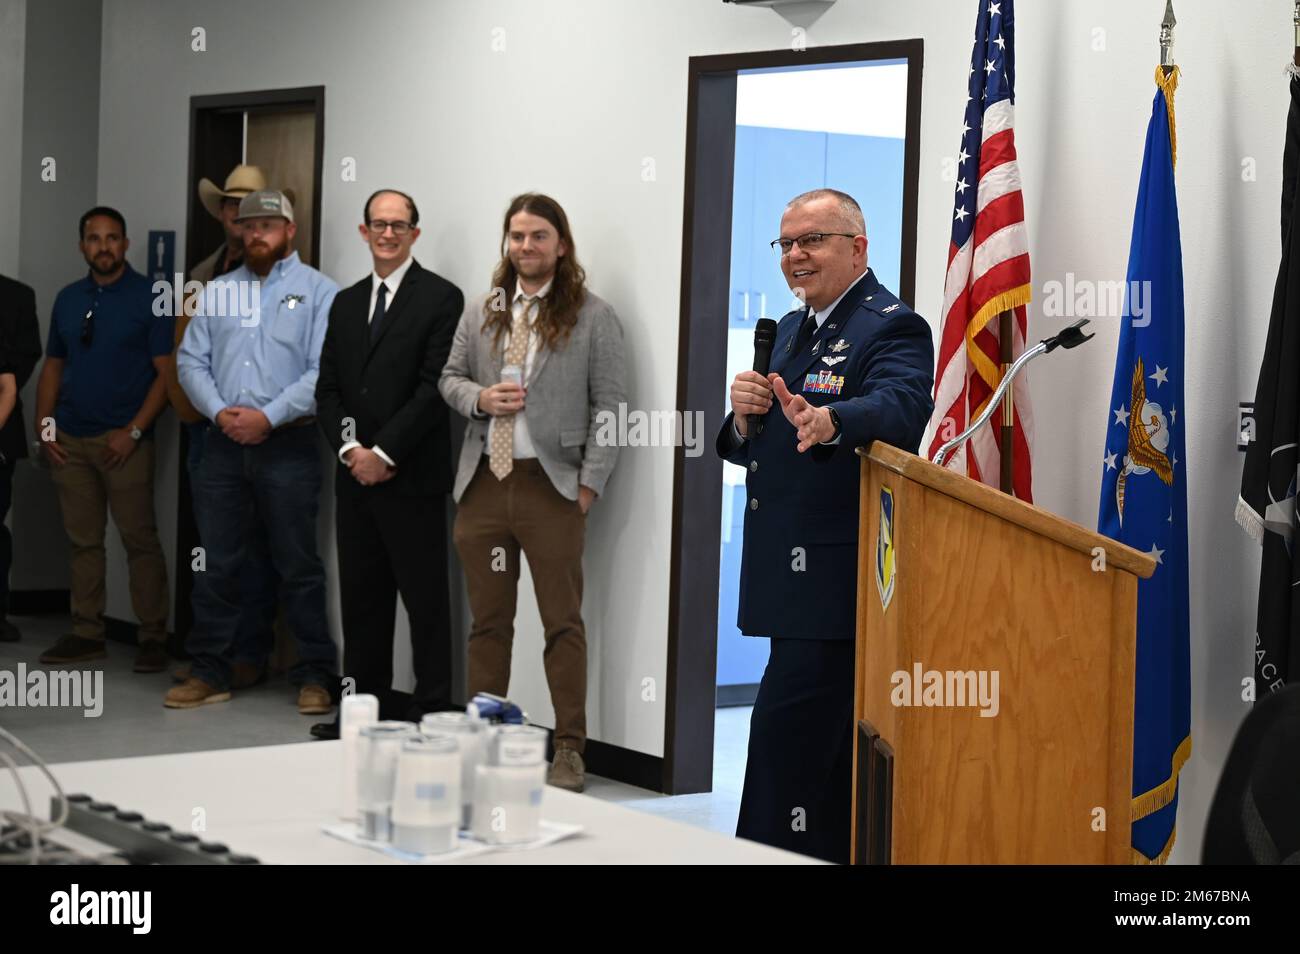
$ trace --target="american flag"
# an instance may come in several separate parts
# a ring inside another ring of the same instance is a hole
[[[971,420],[979,414],[1000,380],[999,314],[1013,309],[1013,358],[1023,351],[1027,329],[1026,306],[1031,296],[1027,231],[1014,139],[1013,0],[981,0],[969,76],[944,295],[943,318],[929,452],[931,458],[943,443],[965,430]],[[1002,415],[999,410],[945,465],[986,483],[999,484]],[[1014,408],[1013,489],[1018,498],[1032,501],[1032,423],[1024,374],[1013,385]]]

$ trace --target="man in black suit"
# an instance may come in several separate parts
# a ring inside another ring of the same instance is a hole
[[[381,718],[414,719],[451,703],[451,653],[446,548],[445,496],[451,489],[449,414],[437,387],[465,301],[460,289],[412,259],[411,247],[419,235],[417,206],[407,194],[383,189],[369,197],[359,231],[373,255],[373,273],[337,295],[330,312],[316,392],[319,424],[341,461],[336,473],[336,524],[344,646],[343,676],[355,678],[355,690],[379,696]],[[408,611],[416,687],[409,703],[392,691],[392,648],[398,592]],[[330,735],[328,725],[312,729],[318,737]]]
[[[18,393],[25,386],[42,354],[34,291],[24,284],[0,275],[0,374],[14,374]],[[7,619],[10,569],[12,562],[12,535],[4,523],[12,501],[12,484],[16,460],[28,456],[23,410],[20,393],[7,419],[0,419],[0,641],[11,642],[20,639],[20,631]]]

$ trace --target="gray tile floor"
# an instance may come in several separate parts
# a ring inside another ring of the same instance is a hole
[[[300,716],[296,709],[296,692],[282,676],[238,695],[235,701],[191,710],[168,710],[161,705],[163,696],[173,683],[168,673],[144,675],[131,672],[134,647],[110,641],[107,659],[91,665],[103,670],[103,711],[97,718],[86,718],[81,708],[0,708],[0,723],[50,763],[172,753],[309,741],[308,729],[321,716]],[[734,834],[747,749],[750,707],[717,709],[713,792],[694,795],[665,796],[613,780],[588,775],[586,792],[596,797],[727,834]],[[12,617],[24,634],[20,643],[0,643],[0,669],[16,673],[21,662],[30,670],[40,668],[37,657],[69,629],[66,616]],[[0,782],[0,806],[12,795],[7,782]]]

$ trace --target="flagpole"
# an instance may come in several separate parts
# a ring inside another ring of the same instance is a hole
[[[1296,0],[1294,5],[1293,20],[1295,35],[1295,47],[1293,63],[1297,69],[1300,69],[1300,0]]]
[[[1014,497],[1013,462],[1014,438],[1014,413],[1013,398],[1014,388],[1008,388],[1002,399],[1002,414],[1000,452],[1000,490]],[[1001,372],[1004,377],[1014,360],[1013,347],[1013,311],[1009,309],[999,315],[999,336]]]
[[[1164,77],[1168,78],[1174,69],[1174,63],[1172,51],[1173,45],[1173,30],[1176,25],[1176,21],[1171,0],[1167,0],[1166,10],[1162,22],[1159,36],[1160,56],[1160,63]],[[1296,9],[1300,12],[1300,0],[1297,0]],[[1300,31],[1300,21],[1297,21],[1297,27]],[[1300,55],[1299,48],[1296,55]]]

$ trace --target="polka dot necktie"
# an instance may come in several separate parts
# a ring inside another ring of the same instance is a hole
[[[513,467],[514,435],[517,413],[496,417],[491,429],[489,461],[491,471],[500,481],[509,475]],[[523,368],[529,340],[528,319],[535,296],[522,296],[522,309],[513,317],[510,340],[504,356],[504,366],[515,366]]]

